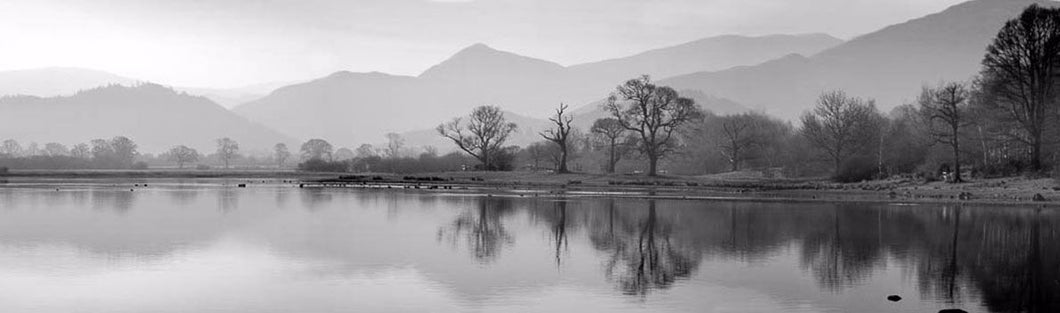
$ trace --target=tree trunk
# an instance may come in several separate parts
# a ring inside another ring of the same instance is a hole
[[[1041,133],[1033,134],[1032,144],[1032,148],[1031,165],[1032,169],[1036,172],[1042,169],[1041,155],[1042,145]]]
[[[658,156],[653,153],[649,155],[649,169],[648,176],[653,176],[651,177],[657,176],[657,166]]]
[[[609,156],[609,160],[608,173],[614,174],[613,173],[615,172],[615,168],[617,161],[616,162],[615,147],[615,141],[613,138],[611,141]]]
[[[560,161],[558,166],[557,173],[568,173],[567,164],[567,158],[568,154],[567,152],[567,148],[565,145],[561,145],[561,150]]]
[[[960,157],[959,142],[955,132],[953,140],[954,165],[954,178],[953,183],[959,183],[963,182],[961,175],[961,166]]]

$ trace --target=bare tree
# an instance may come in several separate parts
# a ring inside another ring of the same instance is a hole
[[[58,143],[53,142],[45,144],[44,151],[45,155],[52,156],[64,156],[69,154],[69,149],[65,145]]]
[[[70,154],[72,157],[84,159],[89,157],[91,153],[91,149],[88,144],[84,143],[77,144],[71,149]]]
[[[645,75],[640,78],[630,80],[616,88],[615,92],[609,97],[605,107],[618,122],[623,127],[640,136],[639,144],[640,152],[647,156],[649,161],[648,176],[656,176],[658,161],[676,149],[678,145],[678,140],[675,133],[678,129],[690,122],[702,118],[702,112],[692,99],[682,97],[672,88],[653,84],[649,76]]]
[[[318,159],[331,161],[332,157],[332,152],[333,148],[330,143],[322,139],[311,139],[302,145],[300,150],[303,158],[307,160]]]
[[[400,134],[394,133],[386,133],[387,142],[387,146],[385,152],[387,157],[393,159],[399,158],[405,142],[404,138]]]
[[[740,171],[744,162],[751,157],[753,150],[763,143],[763,136],[764,126],[760,121],[764,118],[752,113],[739,114],[719,117],[716,122],[717,129],[714,140],[716,145],[723,156],[729,160],[731,171]]]
[[[374,156],[376,156],[376,154],[375,150],[373,146],[369,144],[362,144],[362,145],[358,147],[355,151],[356,157],[362,159]]]
[[[556,173],[569,173],[567,167],[569,138],[572,130],[571,124],[573,121],[573,115],[565,114],[568,107],[566,104],[561,103],[554,116],[548,119],[557,126],[553,129],[549,129],[539,134],[544,138],[558,146],[559,151]]]
[[[849,157],[860,151],[873,142],[871,135],[875,113],[875,106],[873,101],[865,101],[859,98],[848,97],[845,92],[836,90],[821,95],[815,108],[811,111],[805,113],[801,118],[802,126],[801,133],[814,145],[825,152],[834,162],[834,168],[837,174],[843,163]]]
[[[948,145],[952,148],[954,168],[954,183],[962,182],[961,174],[960,147],[960,136],[962,128],[969,126],[969,121],[963,115],[967,108],[969,92],[964,84],[954,82],[952,83],[942,83],[935,88],[925,87],[918,100],[921,112],[925,120],[928,131],[933,138],[935,142]]]
[[[8,139],[3,142],[2,146],[0,146],[0,150],[2,150],[2,153],[11,157],[15,157],[20,156],[22,152],[22,148],[20,144],[16,140],[12,139]]]
[[[496,159],[501,152],[509,135],[517,129],[516,124],[507,122],[501,109],[495,106],[481,106],[474,109],[468,119],[468,125],[464,126],[461,118],[456,118],[450,122],[439,125],[436,129],[440,135],[453,141],[459,148],[480,161],[486,170],[495,170]]]
[[[122,136],[118,136],[111,139],[110,146],[114,154],[115,159],[123,166],[127,166],[131,165],[138,154],[137,150],[138,146],[134,141],[127,137]]]
[[[616,169],[616,165],[624,154],[624,148],[621,141],[625,136],[627,131],[616,118],[602,118],[596,120],[590,129],[590,132],[598,136],[608,146],[608,156],[607,173],[614,173]]]
[[[987,53],[983,61],[982,75],[989,93],[998,107],[1025,132],[1025,136],[1017,136],[1016,139],[1028,145],[1031,151],[1031,166],[1036,170],[1042,169],[1043,136],[1050,116],[1055,113],[1057,97],[1056,88],[1056,78],[1060,73],[1060,25],[1060,9],[1031,5],[1017,18],[1007,22],[987,49]]]
[[[224,163],[226,169],[229,168],[230,161],[236,157],[239,150],[239,146],[237,142],[227,137],[217,140],[217,153],[218,155]]]
[[[278,143],[274,145],[273,152],[274,158],[279,168],[282,168],[286,161],[286,160],[290,158],[291,154],[286,144],[284,143]]]
[[[183,168],[184,164],[189,163],[195,162],[199,160],[199,153],[195,149],[182,145],[171,148],[168,152],[168,159],[177,163],[179,168]]]

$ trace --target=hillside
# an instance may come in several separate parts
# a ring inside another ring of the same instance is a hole
[[[385,133],[428,129],[455,116],[463,115],[478,105],[498,105],[515,114],[543,120],[561,101],[577,108],[605,97],[621,82],[642,74],[658,76],[751,64],[795,52],[814,53],[836,45],[839,40],[826,35],[778,35],[758,37],[725,36],[715,37],[651,51],[624,58],[567,67],[551,62],[495,49],[483,44],[475,44],[459,51],[448,59],[415,77],[370,73],[339,72],[316,80],[280,88],[267,96],[236,107],[235,112],[280,131],[302,139],[324,138],[344,146],[355,146],[361,143],[381,142]],[[701,89],[704,95],[713,93],[712,88]]]
[[[933,84],[941,80],[970,80],[978,71],[985,49],[1005,21],[1015,17],[1030,4],[1055,5],[1053,1],[1023,0],[975,0],[951,7],[941,12],[887,27],[811,56],[793,55],[754,66],[741,67],[719,71],[695,73],[666,79],[661,82],[685,89],[709,90],[713,94],[751,106],[764,108],[767,113],[793,119],[813,105],[817,96],[824,90],[842,89],[853,95],[874,98],[882,110],[888,110],[901,104],[913,101],[924,83]]]
[[[278,142],[295,143],[293,139],[260,125],[251,122],[225,109],[206,98],[184,94],[156,84],[143,84],[132,87],[116,85],[87,90],[70,96],[44,98],[31,96],[6,97],[0,100],[0,133],[7,139],[15,139],[24,143],[33,142],[57,142],[69,145],[88,141],[95,138],[109,138],[120,135],[129,137],[139,144],[141,151],[158,153],[175,145],[184,144],[197,149],[201,152],[212,152],[215,148],[215,139],[222,137],[231,137],[239,142],[243,151],[266,150]]]

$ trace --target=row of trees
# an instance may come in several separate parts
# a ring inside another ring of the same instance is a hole
[[[616,172],[620,160],[638,155],[647,165],[647,175],[657,175],[661,161],[673,172],[702,173],[743,170],[752,168],[798,176],[832,174],[844,182],[903,174],[916,174],[930,177],[941,176],[955,182],[964,181],[965,165],[971,165],[973,175],[1010,175],[1023,172],[1041,173],[1055,164],[1056,138],[1060,138],[1060,105],[1056,89],[1060,67],[1060,9],[1035,6],[1027,8],[1019,17],[1006,23],[987,50],[980,75],[969,82],[944,82],[924,87],[915,103],[904,104],[886,114],[879,111],[874,100],[850,95],[841,90],[823,92],[814,107],[798,119],[798,126],[755,112],[720,117],[700,110],[693,100],[681,96],[673,89],[655,84],[646,76],[631,80],[617,87],[603,107],[611,116],[595,121],[586,136],[571,126],[574,120],[563,103],[549,119],[554,127],[541,133],[544,141],[530,145],[519,153],[536,165],[539,159],[550,160],[558,173],[569,172],[568,162],[579,156],[598,155],[597,161],[606,172]],[[456,119],[437,128],[438,132],[485,165],[485,169],[496,170],[494,155],[507,148],[503,142],[517,127],[505,120],[499,107],[477,107],[467,119]]]

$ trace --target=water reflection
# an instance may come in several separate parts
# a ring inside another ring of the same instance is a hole
[[[623,215],[620,230],[613,238],[613,244],[603,246],[602,250],[607,251],[610,257],[605,263],[604,270],[608,277],[614,280],[624,294],[645,294],[650,290],[669,287],[678,280],[689,277],[698,265],[700,257],[691,247],[671,236],[674,221],[669,219],[660,220],[656,209],[657,201],[648,200],[646,217]]]
[[[475,202],[475,208],[466,210],[460,213],[453,221],[439,229],[437,237],[439,241],[447,241],[455,247],[459,247],[459,241],[462,239],[466,248],[475,260],[482,263],[489,263],[498,257],[501,250],[507,245],[513,244],[514,238],[506,229],[502,219],[512,211],[512,199],[488,197]]]
[[[130,191],[111,188],[66,191],[0,189],[0,311],[20,311],[10,300],[34,297],[33,289],[11,284],[20,281],[52,281],[58,293],[75,285],[91,291],[122,293],[138,287],[88,279],[80,271],[106,273],[131,263],[131,272],[174,272],[171,278],[153,284],[198,284],[207,291],[215,284],[245,300],[276,303],[334,303],[316,311],[339,312],[372,304],[370,299],[353,302],[346,297],[320,298],[320,294],[339,294],[338,286],[386,284],[411,311],[440,307],[442,311],[520,311],[520,305],[549,303],[595,311],[695,311],[739,308],[746,311],[936,311],[943,308],[996,312],[1058,312],[1060,303],[1060,213],[1053,209],[941,205],[897,206],[878,204],[811,204],[609,199],[541,199],[466,196],[365,190],[266,188],[168,188]],[[239,311],[267,307],[214,298],[231,310],[196,307],[201,311]],[[880,299],[893,292],[907,299],[895,305]],[[237,278],[229,276],[228,266],[245,269]],[[245,264],[261,264],[263,273],[251,273]],[[54,312],[77,309],[74,300]],[[113,307],[94,307],[95,311],[122,311]],[[563,300],[562,294],[577,295],[578,301]],[[174,266],[203,263],[203,269]],[[196,282],[182,281],[179,277],[196,277]],[[403,293],[424,298],[401,299]],[[611,297],[638,300],[630,304]],[[277,286],[267,291],[253,286]]]

